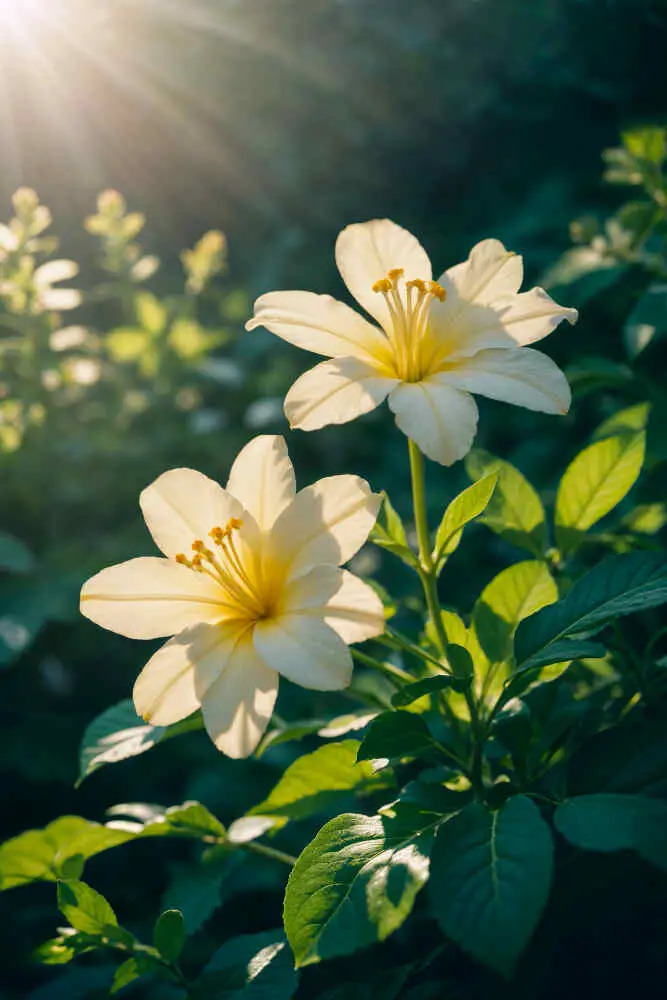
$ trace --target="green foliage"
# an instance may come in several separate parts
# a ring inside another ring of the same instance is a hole
[[[657,606],[667,601],[667,559],[660,553],[637,553],[612,556],[581,578],[564,599],[532,616],[519,627],[516,637],[516,660],[524,668],[534,663],[533,657],[544,655],[549,647],[565,637],[596,633],[610,621],[633,612]]]
[[[274,826],[279,827],[291,820],[298,820],[322,811],[327,811],[338,803],[347,799],[352,792],[367,793],[382,785],[384,780],[374,775],[370,765],[358,762],[359,741],[348,740],[338,743],[328,744],[310,754],[302,756],[288,768],[267,799],[252,808],[251,815],[271,818]]]
[[[343,814],[325,825],[299,858],[290,876],[286,890],[284,915],[285,929],[298,967],[352,952],[359,948],[385,938],[404,922],[412,909],[417,894],[428,878],[430,845],[433,829],[437,824],[432,815],[416,815],[408,818]]]
[[[269,931],[258,934],[246,935],[228,940],[218,949],[191,988],[191,995],[200,1000],[214,1000],[221,998],[244,1000],[289,1000],[295,994],[299,981],[298,973],[294,971],[292,958],[282,931]]]
[[[582,535],[599,520],[617,506],[633,486],[638,477],[644,461],[645,447],[645,434],[641,432],[636,434],[621,434],[613,436],[606,436],[595,442],[579,454],[567,469],[559,485],[555,513],[556,542],[563,553],[570,553],[580,544]]]
[[[544,509],[538,494],[521,473],[509,463],[478,449],[473,449],[466,458],[465,462],[467,474],[477,482],[495,474],[497,478],[496,486],[484,512],[479,519],[494,532],[513,544],[526,549],[538,557],[542,557],[546,544],[546,525]]]
[[[440,570],[449,555],[454,552],[460,543],[465,525],[482,515],[489,505],[497,483],[499,473],[493,473],[483,477],[468,487],[452,501],[446,509],[437,531],[433,560]]]
[[[405,528],[398,514],[394,508],[388,496],[384,494],[381,514],[373,528],[370,539],[373,543],[395,555],[405,563],[412,567],[418,565],[417,557],[408,544]]]
[[[647,860],[667,870],[667,839],[665,835],[667,820],[667,803],[640,795],[606,794],[595,794],[576,797],[560,804],[553,819],[557,829],[572,845],[587,850],[609,852],[623,850],[634,850]]]
[[[533,932],[548,897],[552,877],[553,849],[551,834],[535,805],[526,796],[517,796],[497,811],[490,811],[480,803],[471,804],[441,826],[435,844],[429,888],[434,912],[445,933],[478,959],[508,977]]]

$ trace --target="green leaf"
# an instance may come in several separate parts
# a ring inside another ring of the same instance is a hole
[[[609,852],[628,849],[636,851],[647,860],[667,870],[667,802],[640,795],[606,794],[594,794],[576,797],[560,804],[556,810],[554,820],[557,829],[571,843],[586,850]]]
[[[298,988],[299,976],[293,967],[292,957],[282,929],[239,936],[226,941],[214,955],[194,985],[194,996],[199,1000],[272,1000],[290,1000]]]
[[[523,619],[557,600],[558,589],[545,563],[534,560],[527,560],[513,565],[502,571],[485,587],[473,610],[472,625],[478,642],[490,663],[505,662],[512,657],[514,631]]]
[[[378,759],[396,760],[406,757],[418,757],[434,749],[436,745],[424,721],[419,715],[400,710],[381,713],[371,723],[359,749],[357,759],[363,761]]]
[[[212,850],[207,850],[198,864],[188,864],[179,869],[162,897],[162,905],[166,908],[180,910],[189,933],[197,932],[222,903],[221,892],[223,883],[229,874],[229,862],[231,857],[236,855],[222,845]]]
[[[121,965],[116,971],[110,991],[111,996],[115,994],[123,988],[142,976],[156,971],[160,969],[159,963],[148,955],[143,954],[139,954],[130,958]]]
[[[550,889],[553,863],[553,846],[550,831],[536,806],[525,795],[510,799],[500,810],[492,812],[481,803],[472,803],[440,827],[432,855],[430,894],[434,913],[444,932],[475,958],[508,977],[531,936],[547,901]]]
[[[286,771],[267,799],[249,811],[251,816],[268,816],[274,818],[274,827],[282,826],[291,820],[299,820],[311,815],[330,809],[342,801],[347,801],[351,792],[366,792],[384,785],[384,780],[373,774],[371,764],[357,762],[357,754],[360,744],[354,739],[326,745],[311,753],[298,758]]]
[[[418,558],[409,546],[405,530],[400,517],[392,505],[388,495],[384,493],[381,513],[370,535],[370,541],[395,555],[408,565],[413,567],[418,565]]]
[[[107,709],[92,721],[85,730],[79,752],[79,773],[77,787],[91,774],[103,766],[119,762],[146,752],[159,743],[186,732],[203,728],[200,712],[170,727],[151,726],[138,716],[131,700],[127,699]]]
[[[346,954],[386,938],[403,923],[411,911],[417,894],[427,880],[432,831],[442,819],[429,814],[427,818],[420,814],[420,824],[387,817],[344,814],[327,823],[299,857],[290,875],[285,896],[284,917],[285,929],[298,967]]]
[[[153,294],[144,291],[136,294],[134,298],[134,305],[138,321],[142,328],[154,335],[161,333],[165,328],[167,321],[167,308]]]
[[[582,534],[619,504],[635,483],[643,464],[645,451],[645,432],[616,435],[598,440],[580,452],[567,469],[558,487],[555,511],[556,544],[565,553],[571,552],[580,544]]]
[[[497,473],[497,483],[485,511],[479,520],[496,533],[510,542],[529,551],[539,557],[543,554],[547,540],[545,514],[543,506],[537,492],[519,471],[509,463],[479,449],[473,449],[465,460],[466,471],[471,478],[476,481]]]
[[[637,303],[627,320],[623,332],[623,337],[629,357],[634,360],[659,334],[663,334],[667,329],[667,286],[663,283],[649,286]]]
[[[655,534],[667,524],[667,506],[663,503],[639,505],[625,515],[621,522],[622,527],[632,533],[651,535]]]
[[[667,153],[665,129],[657,126],[635,128],[624,131],[621,135],[622,142],[631,155],[658,165],[662,163]]]
[[[77,785],[96,770],[105,765],[115,763],[143,753],[159,743],[166,733],[166,727],[155,727],[144,722],[136,713],[132,701],[128,699],[110,707],[93,720],[85,730],[79,753],[79,776]]]
[[[646,429],[651,408],[650,403],[642,402],[614,413],[600,424],[592,435],[592,440],[597,441],[609,437],[627,434],[637,433]]]
[[[4,532],[0,532],[0,570],[8,570],[18,573],[28,573],[34,569],[35,563],[34,557],[24,543],[12,536]]]
[[[567,786],[570,795],[579,795],[596,792],[641,793],[654,796],[664,796],[667,789],[667,711],[657,711],[655,706],[651,712],[602,731],[594,735],[573,754],[568,764]]]
[[[85,883],[77,881],[58,881],[58,907],[73,928],[84,933],[127,943],[132,941],[132,937],[118,925],[117,917],[107,900],[100,894]]]
[[[567,663],[579,659],[598,659],[604,657],[606,652],[605,647],[599,643],[578,639],[561,639],[554,642],[523,662],[521,668],[514,673],[508,678],[503,693],[503,701],[516,696],[524,691],[534,680],[538,678],[543,668],[555,664]]]
[[[539,611],[520,624],[515,637],[516,660],[519,665],[538,655],[542,657],[553,643],[567,636],[599,631],[609,620],[637,611],[657,606],[667,601],[667,556],[656,552],[636,552],[609,557],[580,579],[564,599]]]
[[[448,506],[438,528],[433,556],[434,562],[438,565],[458,547],[465,526],[484,512],[490,501],[498,481],[499,472],[495,472],[483,477],[461,492]]]
[[[159,916],[154,928],[154,945],[157,950],[168,962],[173,963],[178,960],[186,940],[186,930],[182,913],[177,909],[168,909]]]
[[[441,674],[426,677],[411,684],[407,684],[395,693],[392,697],[392,705],[397,708],[403,708],[413,703],[423,697],[452,686],[454,678],[446,674]]]

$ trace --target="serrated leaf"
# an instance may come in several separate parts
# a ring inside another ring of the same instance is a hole
[[[442,819],[430,814],[417,825],[386,817],[345,814],[327,823],[300,856],[290,875],[286,889],[284,913],[285,929],[298,967],[346,954],[386,938],[403,923],[411,911],[417,894],[428,878],[432,832]]]
[[[418,757],[433,750],[436,745],[426,724],[420,716],[409,712],[399,710],[381,713],[371,723],[358,751],[357,760],[364,761],[379,759],[396,760],[406,757]]]
[[[515,649],[517,664],[522,665],[532,657],[546,655],[547,649],[558,640],[568,636],[599,631],[609,620],[637,611],[657,606],[667,601],[667,557],[659,553],[649,552],[637,552],[609,557],[580,579],[564,599],[541,610],[521,623],[515,635]]]
[[[383,785],[384,781],[374,774],[370,764],[357,762],[357,754],[360,744],[354,739],[326,745],[311,753],[298,758],[285,772],[269,796],[249,812],[249,816],[268,816],[274,819],[274,826],[282,826],[291,820],[298,820],[331,808],[342,801],[346,801],[353,791],[366,792]]]
[[[0,532],[0,570],[7,570],[18,573],[28,573],[35,567],[35,561],[33,555],[23,542],[16,538],[4,532]]]
[[[465,526],[484,512],[489,504],[498,480],[499,473],[495,472],[484,476],[462,491],[448,506],[437,531],[433,558],[437,567],[458,547]]]
[[[556,499],[555,516],[556,543],[563,553],[570,553],[576,549],[586,531],[617,506],[633,486],[642,468],[645,452],[645,432],[639,432],[606,437],[592,444],[579,453],[567,469],[559,485]]]
[[[434,913],[444,932],[475,958],[508,977],[535,928],[549,895],[553,863],[553,847],[550,831],[536,806],[525,795],[510,799],[500,810],[492,812],[481,803],[472,803],[440,827],[432,855],[430,893]]]
[[[397,708],[403,708],[414,703],[416,701],[425,696],[445,689],[452,685],[454,679],[446,673],[423,678],[411,684],[407,684],[396,692],[392,697],[392,705]]]
[[[142,976],[154,972],[160,968],[159,964],[147,955],[140,954],[132,957],[119,966],[115,973],[112,985],[109,992],[112,996],[123,988]]]
[[[74,929],[84,933],[127,943],[132,941],[131,936],[119,926],[115,913],[106,899],[99,893],[83,882],[75,881],[58,881],[58,907]]]
[[[178,960],[186,940],[186,931],[183,916],[180,910],[171,908],[161,914],[155,924],[153,937],[155,949],[169,962],[173,963]]]
[[[667,871],[667,803],[641,795],[607,794],[602,793],[575,797],[560,804],[554,815],[554,823],[561,834],[571,843],[586,850],[609,852],[627,849],[636,851],[648,860]]]
[[[519,471],[509,463],[479,449],[475,449],[466,456],[465,464],[468,475],[476,481],[493,474],[498,476],[496,485],[485,511],[480,517],[480,522],[508,541],[529,551],[539,557],[543,554],[547,541],[545,512],[537,492]]]

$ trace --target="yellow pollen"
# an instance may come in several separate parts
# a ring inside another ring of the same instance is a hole
[[[184,553],[180,553],[175,556],[175,561],[179,564],[184,565],[190,567],[190,561]]]
[[[404,273],[404,269],[400,268],[395,268],[390,270],[387,274],[387,278],[393,285],[399,278],[403,277]]]
[[[406,283],[406,288],[409,289],[415,288],[422,294],[426,294],[426,284],[423,279],[413,279],[407,282]]]
[[[190,566],[194,569],[200,571],[202,570],[202,556],[198,554],[193,557]]]
[[[372,290],[377,293],[387,293],[392,290],[392,286],[391,281],[387,278],[382,278],[375,282],[372,286]]]
[[[192,550],[196,553],[200,553],[204,551],[205,546],[202,540],[196,539],[192,544]]]
[[[442,285],[435,281],[429,281],[428,284],[428,291],[436,298],[440,301],[444,302],[447,294],[446,291]]]
[[[232,517],[229,522],[229,526],[232,530],[236,530],[240,529],[243,525],[243,521],[238,518]]]

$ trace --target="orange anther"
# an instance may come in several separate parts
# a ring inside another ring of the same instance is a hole
[[[392,285],[390,280],[385,277],[375,282],[372,286],[372,290],[377,293],[387,293],[392,290]]]
[[[435,281],[429,281],[429,290],[432,295],[440,301],[444,302],[447,294],[445,289],[442,285]]]
[[[192,544],[192,550],[197,553],[203,552],[204,548],[204,544],[202,540],[196,539]]]
[[[180,553],[175,556],[175,561],[179,564],[187,566],[191,565],[188,559],[183,553]]]

